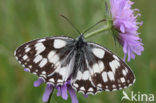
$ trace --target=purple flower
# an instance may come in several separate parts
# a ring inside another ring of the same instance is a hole
[[[137,31],[140,25],[141,27],[142,23],[143,22],[137,22],[137,17],[141,15],[138,12],[135,16],[135,13],[139,10],[137,9],[131,9],[133,2],[132,2],[129,0],[110,0],[111,10],[112,17],[113,21],[113,27],[119,32],[117,36],[117,38],[120,44],[122,45],[124,54],[124,61],[128,55],[128,60],[129,62],[131,58],[134,59],[135,59],[135,54],[140,55],[141,55],[141,52],[144,51],[143,43],[141,43],[141,38],[139,38],[139,33]]]
[[[59,86],[55,86],[57,87],[52,86],[52,84],[47,84],[47,86],[43,95],[42,100],[43,102],[47,102],[49,99],[50,95],[53,91],[54,88],[58,89],[57,90],[57,96],[61,96],[65,101],[66,99],[67,101],[68,97],[67,91],[69,91],[70,97],[71,95],[72,103],[78,103],[78,100],[74,89],[71,87],[70,80],[67,81],[63,84],[65,85]],[[38,80],[34,82],[34,86],[37,87],[41,85],[44,81],[42,78],[39,78]]]

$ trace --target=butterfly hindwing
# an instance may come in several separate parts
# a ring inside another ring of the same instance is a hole
[[[112,91],[119,90],[125,88],[126,88],[131,85],[135,82],[135,78],[133,73],[126,63],[123,62],[119,57],[115,55],[107,49],[101,46],[94,43],[87,43],[87,45],[85,49],[85,52],[83,56],[85,57],[85,61],[84,63],[86,70],[82,71],[78,71],[77,76],[72,82],[73,88],[85,94],[95,94],[100,91],[104,90],[105,91]],[[77,69],[80,70],[82,69]]]
[[[73,40],[72,38],[62,37],[48,37],[46,38],[34,40],[24,44],[18,48],[17,49],[15,52],[16,59],[17,59],[22,66],[32,73],[44,79],[45,81],[55,85],[63,84],[69,76],[70,70],[70,66],[72,66],[72,63],[63,55],[69,55],[71,60],[73,56],[70,51],[73,46],[72,44]]]

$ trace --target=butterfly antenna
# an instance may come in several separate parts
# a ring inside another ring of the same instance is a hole
[[[106,21],[106,19],[103,19],[97,22],[97,23],[93,25],[89,28],[85,30],[82,34],[84,34],[89,31],[89,30],[93,28],[100,23]]]
[[[64,19],[68,21],[68,23],[70,23],[73,28],[80,34],[81,34],[81,33],[70,20],[65,16],[61,14],[60,16],[64,18]]]

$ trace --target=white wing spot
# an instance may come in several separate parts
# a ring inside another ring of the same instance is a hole
[[[40,55],[38,55],[38,57],[37,55],[33,61],[35,63],[37,63],[42,60],[43,57]]]
[[[98,84],[97,86],[101,88],[102,86],[102,84]]]
[[[46,75],[46,72],[44,71],[41,72],[43,73],[41,74]]]
[[[129,86],[132,86],[134,84],[129,84]]]
[[[104,72],[102,74],[102,78],[104,82],[107,82],[108,81],[107,74],[108,73]]]
[[[26,60],[28,57],[29,56],[25,55],[23,56],[23,60]]]
[[[77,80],[80,80],[82,76],[82,72],[80,71],[78,71],[77,78]]]
[[[51,62],[53,60],[51,60],[56,53],[55,51],[50,51],[47,57],[49,58],[47,59]]]
[[[97,48],[93,48],[92,50],[94,55],[99,58],[102,59],[104,57],[105,51],[103,49]]]
[[[90,87],[88,90],[88,91],[93,92],[94,91],[93,88]]]
[[[101,73],[104,69],[104,64],[101,60],[97,63],[99,64],[100,71]]]
[[[57,82],[62,83],[63,81],[64,80],[58,79]]]
[[[27,62],[26,62],[23,64],[27,65]]]
[[[108,72],[108,76],[111,81],[112,81],[116,80],[114,79],[114,75],[113,72]]]
[[[128,72],[128,70],[125,66],[125,70],[127,74]]]
[[[51,82],[55,82],[53,78],[52,78],[48,80]]]
[[[125,70],[123,68],[122,72],[125,77],[126,75],[127,74]]]
[[[59,71],[58,73],[63,76],[66,74],[67,70],[67,68],[66,67],[62,67]]]
[[[32,67],[32,65],[29,65],[30,70]]]
[[[74,83],[73,86],[77,88],[78,88],[78,84]]]
[[[116,88],[116,84],[115,86],[113,83],[112,88]]]
[[[53,56],[52,57],[53,53],[52,51],[50,55],[48,55],[48,59],[50,63],[57,64],[55,63],[59,60],[59,56],[56,54]]]
[[[30,51],[30,47],[26,47],[28,48],[25,48],[25,51],[26,53]]]
[[[128,83],[130,83],[130,80],[127,80]]]
[[[81,87],[80,90],[85,91],[85,88],[83,87]]]
[[[66,41],[59,39],[55,39],[54,42],[54,47],[55,49],[59,49],[65,46],[66,45]]]
[[[116,91],[117,89],[116,88],[111,91]]]
[[[113,60],[113,61],[109,63],[110,66],[114,74],[115,74],[116,70],[117,69],[119,69],[117,68],[121,65],[120,64],[117,60]]]
[[[125,82],[125,78],[121,77],[123,78],[120,78],[121,82],[124,83]]]
[[[90,76],[89,71],[85,71],[82,76],[83,81],[84,80],[87,80]]]
[[[118,84],[119,87],[121,87],[121,84]]]
[[[48,62],[46,58],[43,58],[39,65],[40,68],[44,67],[47,63]]]
[[[105,89],[105,91],[111,91],[109,89]]]
[[[37,55],[41,53],[46,49],[44,45],[42,44],[44,43],[38,43],[36,44],[35,45],[36,55]]]
[[[97,63],[96,62],[93,66],[93,69],[94,73],[100,73],[101,72],[99,67]]]
[[[123,88],[127,88],[127,86],[126,86]]]

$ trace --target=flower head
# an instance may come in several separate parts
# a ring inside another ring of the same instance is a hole
[[[131,58],[134,59],[135,59],[135,54],[140,55],[142,54],[140,53],[144,50],[143,43],[141,43],[141,38],[138,37],[139,33],[137,31],[140,25],[142,25],[142,22],[137,22],[137,17],[141,15],[138,12],[135,16],[136,11],[138,11],[138,9],[131,9],[133,2],[132,2],[129,0],[110,0],[111,10],[112,17],[113,21],[113,26],[118,32],[117,38],[120,44],[122,45],[124,54],[125,54],[124,59],[125,60],[128,54],[128,60],[129,62]]]
[[[77,97],[74,89],[71,87],[70,80],[67,81],[63,84],[65,85],[59,86],[55,86],[57,87],[52,86],[52,84],[47,84],[45,91],[42,98],[43,102],[47,102],[49,100],[50,94],[54,91],[52,90],[56,88],[57,90],[57,96],[61,96],[65,101],[66,99],[67,101],[68,97],[67,91],[69,91],[70,97],[71,95],[72,103],[78,103]],[[44,81],[42,78],[39,78],[38,80],[34,82],[34,86],[37,87],[41,85]]]

